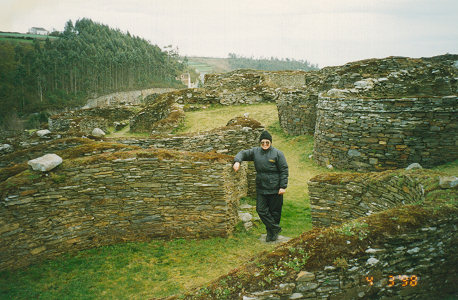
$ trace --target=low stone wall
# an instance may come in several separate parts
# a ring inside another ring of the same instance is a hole
[[[285,132],[291,135],[295,135],[314,134],[315,130],[316,116],[316,105],[318,101],[318,95],[319,94],[302,89],[281,89],[278,97],[276,101],[280,125]]]
[[[129,241],[146,241],[154,238],[227,236],[233,229],[238,220],[237,211],[239,198],[246,195],[247,188],[245,171],[234,173],[231,167],[232,156],[212,153],[207,154],[166,150],[138,150],[102,154],[65,161],[61,166],[45,174],[28,170],[1,183],[2,196],[0,202],[0,269],[11,269],[20,267],[64,253],[105,245]]]
[[[322,97],[318,100],[314,150],[314,159],[321,165],[332,165],[338,168],[362,171],[370,171],[403,168],[412,163],[419,163],[426,168],[452,161],[458,159],[458,96],[452,96],[438,97],[394,98],[383,99],[349,98],[338,98]]]
[[[131,132],[142,133],[140,132],[149,133],[163,133],[170,132],[179,125],[184,118],[184,112],[183,107],[176,102],[175,93],[166,93],[157,98],[155,102],[145,107],[137,114],[129,120]]]
[[[339,174],[335,173],[323,174],[313,177],[308,183],[313,227],[337,225],[350,220],[366,216],[391,208],[424,200],[425,196],[424,186],[421,182],[420,177],[423,171],[417,170],[406,171],[402,170],[396,171],[387,171],[380,173],[361,173]]]
[[[376,244],[368,246],[361,251],[357,258],[333,257],[335,262],[314,271],[302,271],[298,273],[295,279],[280,284],[271,290],[248,293],[245,299],[259,300],[264,299],[408,299],[452,299],[447,297],[456,296],[457,290],[455,284],[456,280],[458,257],[456,249],[457,217],[450,217],[429,222],[410,231],[388,237],[377,239]],[[371,228],[365,223],[358,223],[367,229],[365,238],[371,238],[370,232]],[[343,227],[335,229],[345,233],[347,229]]]
[[[263,74],[267,83],[273,85],[277,87],[301,87],[305,85],[305,77],[308,72],[304,71],[275,71],[269,72],[265,71]]]
[[[98,108],[84,109],[75,111],[65,112],[61,114],[51,116],[48,120],[49,129],[53,132],[70,132],[74,133],[81,132],[86,134],[90,134],[94,128],[99,128],[107,132],[107,128],[113,125],[114,122],[124,121],[129,119],[136,114],[138,108],[132,107],[109,107],[105,108]]]
[[[458,251],[456,237],[458,233],[458,209],[456,205],[458,190],[439,188],[439,176],[444,174],[427,170],[412,170],[366,174],[336,174],[322,175],[312,181],[309,187],[310,193],[317,202],[333,208],[328,211],[331,224],[343,223],[329,227],[317,227],[288,242],[221,277],[205,287],[183,296],[179,299],[216,299],[220,298],[254,300],[285,299],[451,299],[458,294],[456,284],[458,268]],[[351,215],[353,209],[360,210],[356,202],[353,207],[346,206],[346,201],[350,202],[357,197],[361,197],[361,202],[368,206],[365,211]],[[376,199],[384,193],[383,188],[389,199]],[[407,205],[411,198],[417,199],[415,204]],[[316,212],[312,210],[312,218]],[[354,219],[358,215],[365,216]],[[345,215],[350,210],[350,216]]]
[[[271,81],[267,80],[262,71],[250,70],[237,70],[231,72],[219,74],[205,74],[205,80],[204,89],[213,94],[218,96],[220,104],[227,105],[252,104],[262,102],[274,102],[278,94],[274,89],[278,87],[273,82],[276,80],[273,76]]]
[[[117,106],[122,105],[138,105],[142,103],[147,96],[154,94],[160,94],[170,92],[176,89],[172,88],[154,88],[150,89],[140,90],[124,92],[119,92],[101,96],[96,98],[90,99],[86,103],[85,108],[103,107]]]
[[[252,148],[258,145],[258,140],[261,132],[265,129],[252,124],[254,128],[248,127],[243,127],[239,125],[224,127],[205,132],[201,132],[190,135],[186,134],[170,136],[156,136],[146,139],[128,139],[118,138],[113,140],[123,144],[139,146],[143,148],[153,147],[160,148],[201,152],[209,152],[211,151],[235,156],[239,151]],[[248,178],[248,195],[252,197],[256,196],[256,185],[255,181],[256,173],[253,162],[248,162],[247,176]]]

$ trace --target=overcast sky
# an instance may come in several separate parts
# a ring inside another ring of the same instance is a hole
[[[341,65],[351,61],[392,56],[424,57],[449,53],[458,54],[458,0],[289,0],[93,0],[0,0],[0,31],[26,32],[31,27],[62,30],[69,19],[73,21],[85,17],[146,39],[161,47],[171,44],[178,47],[180,55],[195,56],[226,57],[229,52],[247,56],[303,59],[320,66]]]

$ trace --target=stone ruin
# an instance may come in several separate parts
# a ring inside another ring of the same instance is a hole
[[[63,137],[53,136],[48,139],[37,139],[37,144],[1,157],[0,161],[4,167],[0,173],[1,206],[0,215],[0,238],[5,242],[0,245],[0,269],[14,269],[68,252],[128,241],[145,241],[154,238],[202,238],[212,236],[226,236],[231,233],[239,219],[238,215],[239,199],[254,192],[254,165],[244,163],[241,172],[234,174],[232,168],[233,155],[240,150],[254,146],[259,135],[263,128],[259,122],[242,117],[229,121],[228,126],[193,135],[158,135],[143,139],[127,138],[115,138],[98,141],[80,137]],[[51,152],[64,162],[51,170],[31,171],[26,160],[44,155]]]
[[[134,91],[122,92],[118,92],[93,98],[89,98],[84,108],[91,108],[102,107],[104,108],[116,106],[135,105],[139,105],[144,103],[146,97],[153,95],[161,95],[159,94],[170,92],[176,89],[172,88],[155,88],[151,89],[139,90]]]
[[[456,244],[458,221],[457,206],[449,203],[450,199],[458,199],[457,178],[452,181],[443,180],[444,174],[423,169],[366,173],[323,174],[311,179],[309,185],[314,229],[281,245],[272,251],[261,255],[201,288],[180,296],[180,299],[217,299],[224,295],[229,299],[263,300],[272,299],[449,299],[457,295],[456,280],[458,255]]]
[[[360,171],[379,171],[405,167],[414,162],[430,167],[458,159],[458,70],[458,55],[444,55],[436,57],[417,59],[398,57],[364,60],[336,67],[330,67],[307,73],[305,87],[293,89],[280,89],[277,101],[280,123],[285,132],[293,135],[315,134],[314,159],[321,165]]]
[[[389,58],[382,60],[368,60],[306,73],[298,72],[268,76],[268,72],[242,71],[208,78],[204,89],[187,89],[158,96],[145,107],[136,108],[121,116],[105,114],[92,110],[54,117],[50,123],[51,133],[46,139],[38,137],[21,152],[8,154],[3,160],[0,235],[2,239],[0,269],[9,269],[23,266],[70,251],[131,240],[146,240],[156,237],[200,237],[230,234],[237,220],[238,199],[252,190],[246,179],[247,165],[236,179],[230,172],[231,152],[249,147],[250,141],[255,141],[262,127],[249,126],[242,120],[231,126],[193,136],[166,134],[176,128],[184,111],[215,104],[242,104],[276,100],[281,126],[290,134],[315,134],[315,159],[320,163],[366,171],[393,168],[409,163],[409,153],[415,153],[415,160],[428,165],[456,159],[456,91],[456,55],[425,59]],[[361,174],[316,177],[309,182],[313,226],[332,225],[329,229],[319,228],[287,243],[252,265],[236,270],[223,279],[235,288],[244,287],[237,295],[249,299],[338,297],[403,297],[407,299],[419,296],[453,293],[453,287],[447,278],[456,273],[456,207],[448,205],[404,206],[404,204],[422,202],[437,194],[437,185],[427,181],[438,176],[427,172],[416,174],[388,171],[393,173],[376,173],[360,178]],[[129,119],[134,130],[158,133],[151,139],[114,139],[98,142],[82,138],[62,138],[52,131],[82,132],[121,119]],[[47,152],[47,146],[65,159],[63,165],[39,175],[27,169],[26,160]],[[408,277],[410,289],[403,289],[403,281],[399,279],[391,290],[388,272]],[[320,258],[307,261],[307,249],[327,249]],[[100,124],[85,125],[83,119],[101,117]],[[374,119],[382,118],[384,133],[375,126]],[[219,283],[205,291],[217,296]],[[382,227],[380,221],[388,219],[390,227]],[[334,244],[342,245],[337,252],[328,246]],[[382,145],[386,148],[397,152],[380,152]],[[44,218],[52,210],[56,218]],[[292,78],[292,83],[283,82],[283,78]],[[182,219],[174,215],[177,210],[181,212]],[[59,126],[60,119],[71,119]],[[212,197],[205,200],[204,190]],[[425,283],[418,289],[412,284]],[[229,143],[220,149],[221,141]]]
[[[49,130],[54,133],[58,133],[70,135],[76,135],[81,134],[90,135],[95,128],[99,128],[108,133],[108,128],[118,126],[123,123],[127,126],[129,119],[133,117],[139,110],[138,106],[115,106],[117,107],[96,108],[82,109],[80,110],[64,112],[60,114],[51,116],[48,121]]]

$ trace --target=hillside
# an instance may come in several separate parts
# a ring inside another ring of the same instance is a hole
[[[228,58],[198,57],[188,57],[188,62],[189,66],[195,68],[198,72],[207,74],[208,73],[223,73],[233,71],[239,69],[248,69],[274,71],[289,70],[301,70],[305,71],[318,69],[316,65],[311,64],[307,61],[290,59],[266,58],[258,58],[238,56],[234,54],[230,54]]]
[[[178,55],[173,50],[165,51],[143,39],[88,19],[79,19],[74,24],[71,20],[66,23],[65,30],[57,37],[50,37],[43,41],[41,36],[2,33],[3,38],[0,42],[0,77],[2,81],[0,91],[0,105],[9,109],[0,111],[0,125],[9,126],[5,119],[13,119],[28,113],[36,113],[51,108],[68,108],[82,105],[87,98],[118,91],[125,91],[156,87],[183,87],[175,78],[186,68],[178,59]],[[21,43],[10,41],[28,41],[33,38],[32,42]]]

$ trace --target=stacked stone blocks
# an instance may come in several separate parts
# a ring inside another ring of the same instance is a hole
[[[30,184],[13,189],[9,184],[10,179],[3,183],[0,216],[0,237],[2,241],[0,248],[0,269],[16,268],[64,253],[105,245],[128,241],[145,241],[155,238],[174,238],[179,237],[190,238],[216,236],[227,236],[233,229],[238,220],[237,214],[238,200],[247,194],[246,171],[234,173],[231,167],[232,157],[220,154],[211,154],[171,151],[173,150],[138,150],[134,151],[107,153],[67,161],[60,167]],[[18,176],[31,176],[26,173]]]

